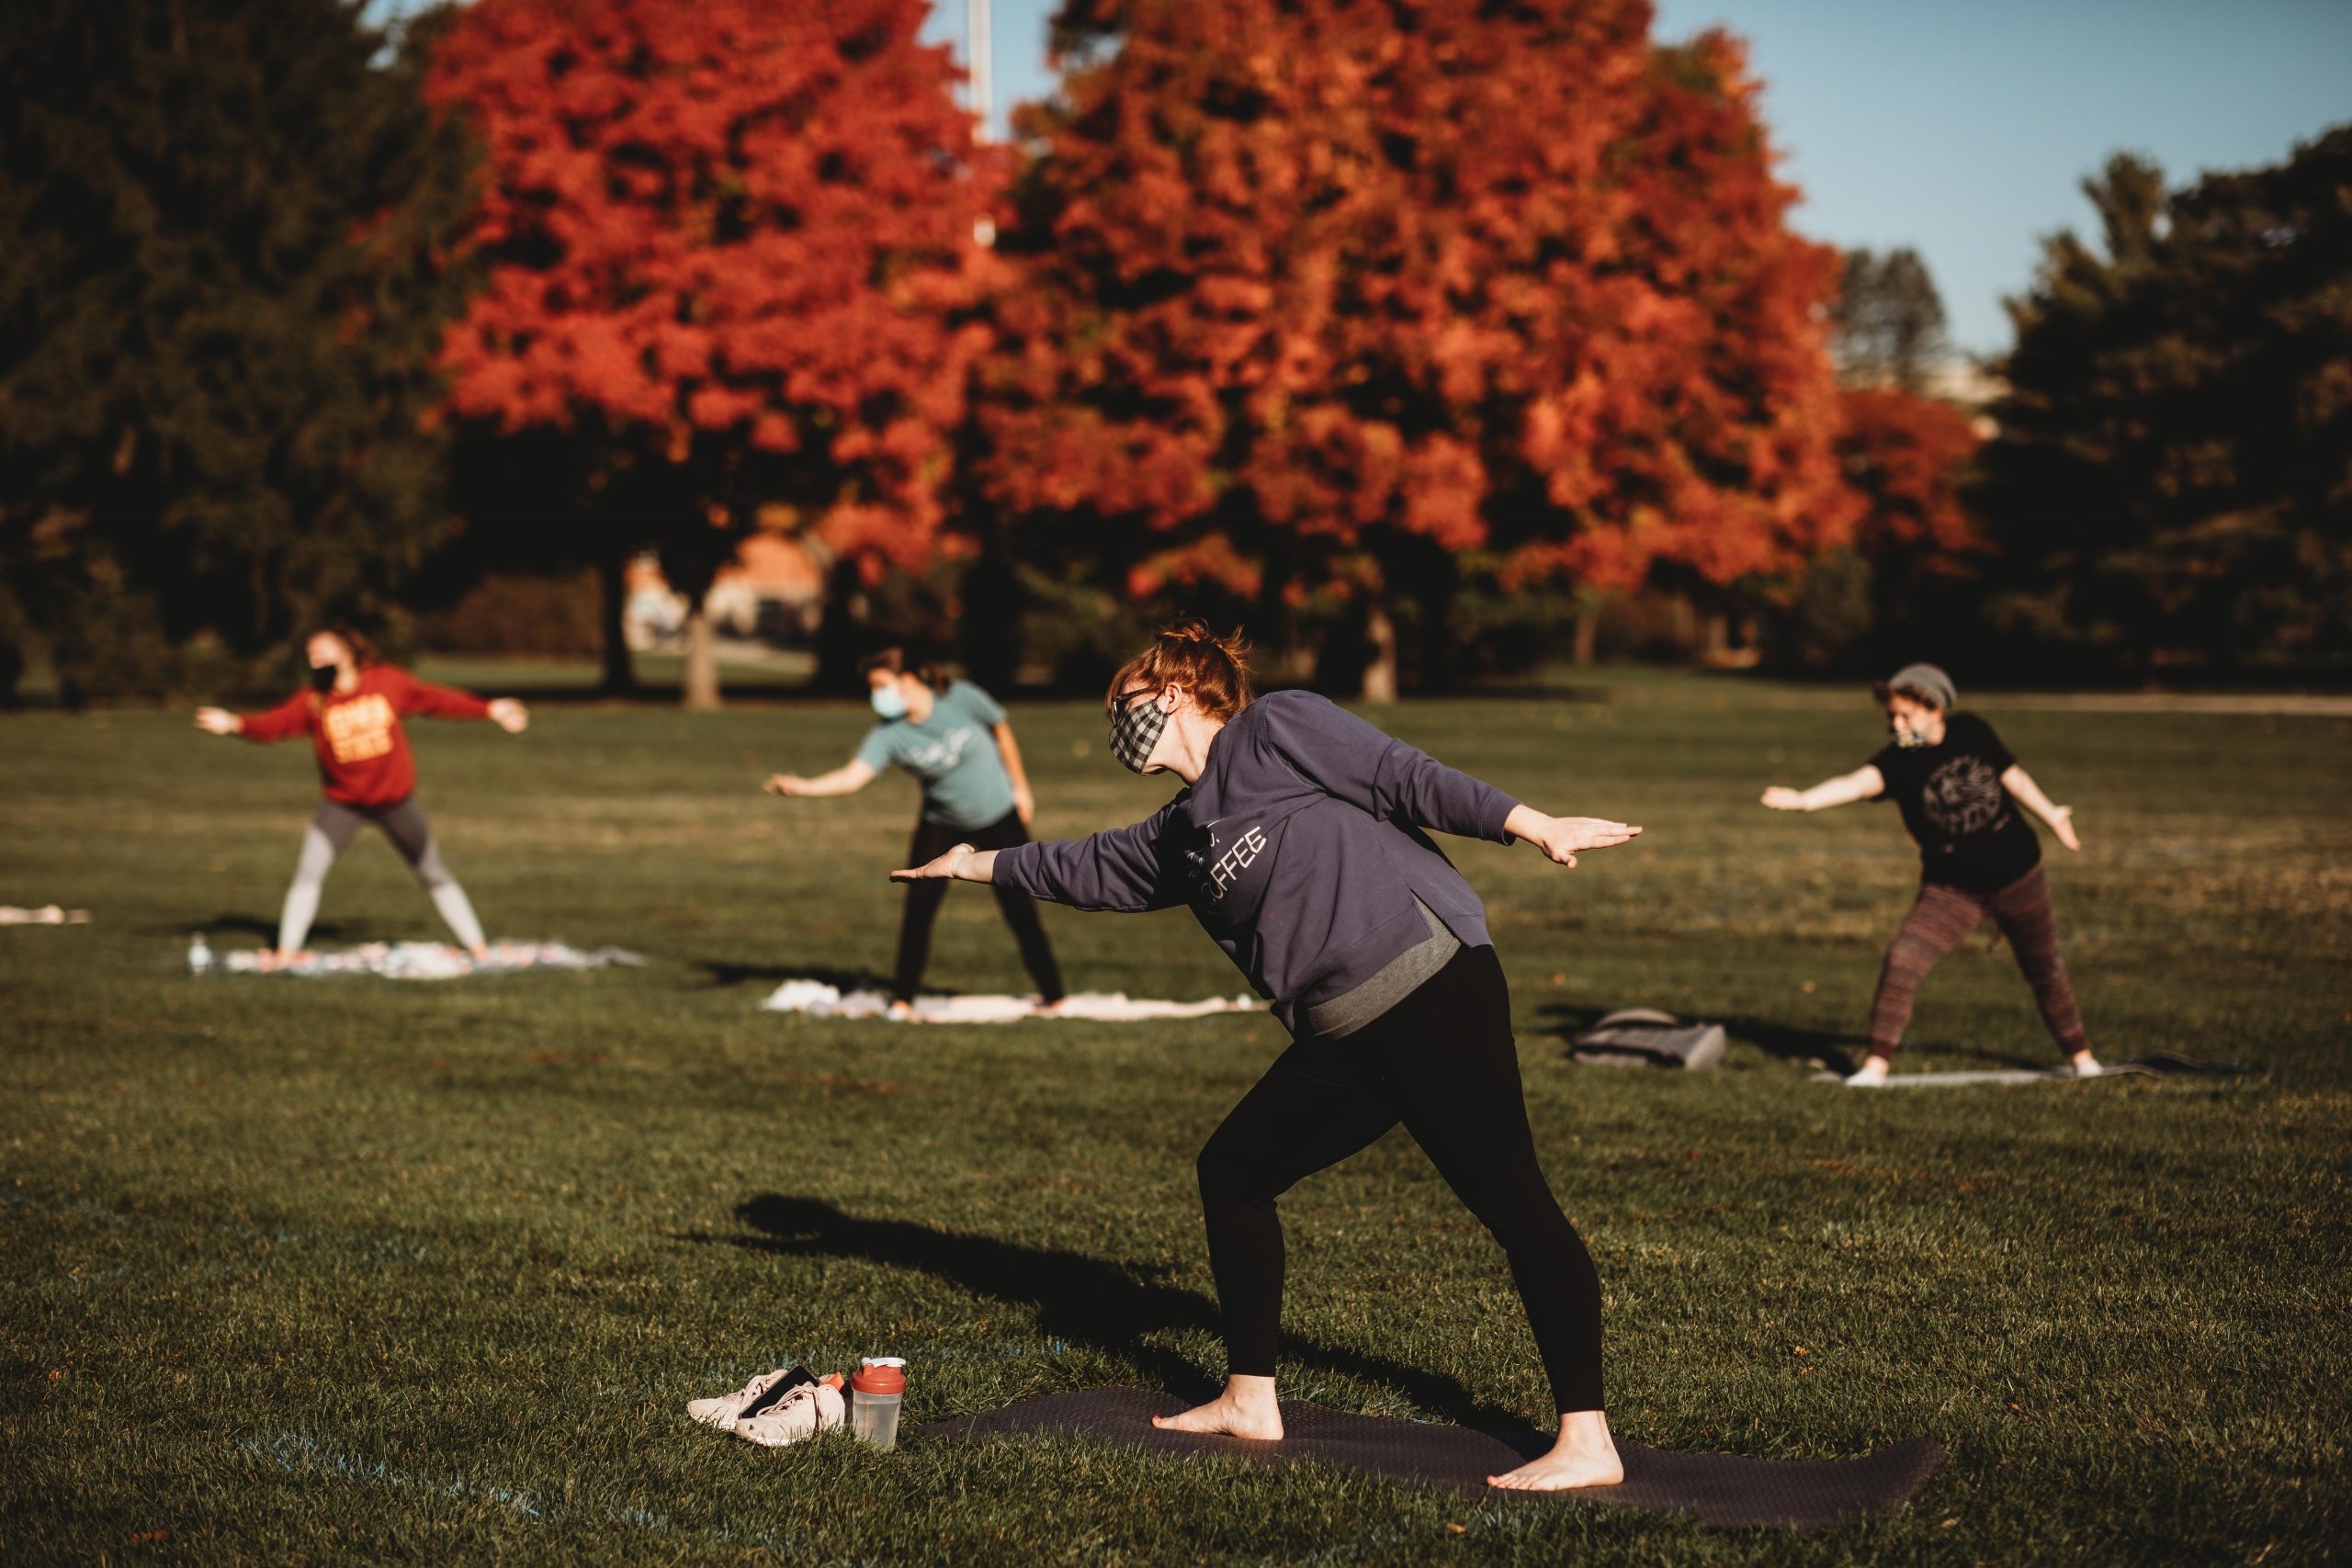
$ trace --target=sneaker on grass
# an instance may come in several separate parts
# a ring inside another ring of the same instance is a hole
[[[726,1395],[690,1401],[685,1409],[692,1419],[728,1431],[746,1412],[756,1414],[765,1397],[774,1391],[779,1400],[786,1391],[779,1387],[798,1373],[804,1380],[808,1375],[799,1368],[779,1368],[754,1377],[743,1387]]]
[[[846,1411],[842,1394],[826,1382],[798,1385],[781,1400],[752,1416],[739,1419],[731,1428],[737,1437],[762,1446],[786,1446],[842,1424]]]

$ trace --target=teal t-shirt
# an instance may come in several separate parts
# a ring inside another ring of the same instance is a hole
[[[935,698],[932,715],[920,725],[909,717],[883,721],[868,733],[856,756],[877,773],[893,763],[913,774],[923,785],[922,818],[958,829],[976,829],[992,825],[1014,810],[1012,785],[990,731],[1007,717],[1005,710],[979,687],[959,680]]]

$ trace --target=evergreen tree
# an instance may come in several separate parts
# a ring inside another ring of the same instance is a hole
[[[1851,386],[1920,393],[1949,352],[1944,305],[1925,262],[1915,250],[1905,246],[1881,254],[1863,247],[1846,254],[1839,300],[1835,314],[1833,347],[1842,379]]]
[[[198,657],[214,681],[332,613],[372,615],[387,607],[444,533],[435,363],[443,326],[460,305],[464,280],[442,263],[464,211],[468,151],[459,132],[435,125],[408,62],[345,0],[14,0],[0,18],[0,641],[45,640],[69,696],[168,689]]]
[[[2006,592],[1995,604],[2001,624],[2041,639],[2143,665],[2188,656],[2223,666],[2252,657],[2312,660],[2352,653],[2352,313],[2351,124],[2300,147],[2283,165],[2211,176],[2174,192],[2152,164],[2120,156],[2085,187],[2101,220],[2100,247],[2064,233],[2049,240],[2032,290],[2008,305],[2018,334],[2005,370],[2012,391],[1996,409],[2001,435],[1987,448],[1983,509],[2003,556]]]

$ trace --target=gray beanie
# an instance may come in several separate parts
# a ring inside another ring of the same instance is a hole
[[[1933,704],[1940,710],[1949,713],[1956,707],[1957,694],[1951,679],[1941,668],[1928,663],[1913,663],[1901,668],[1883,683],[1888,692],[1905,694]]]

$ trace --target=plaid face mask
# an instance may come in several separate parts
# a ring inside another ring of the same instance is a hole
[[[1167,722],[1168,716],[1158,706],[1156,693],[1138,693],[1121,699],[1111,723],[1110,748],[1114,757],[1134,773],[1144,773],[1148,758]]]

